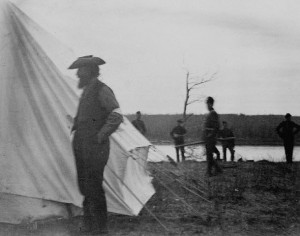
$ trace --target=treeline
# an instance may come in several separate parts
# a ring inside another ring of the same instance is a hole
[[[275,145],[283,143],[275,131],[276,128],[279,123],[284,120],[284,117],[279,115],[249,115],[239,114],[241,115],[233,114],[221,114],[220,119],[221,123],[224,120],[228,122],[229,126],[233,131],[236,138],[236,144],[259,145]],[[146,123],[147,131],[147,138],[154,142],[160,142],[171,141],[170,132],[177,123],[176,121],[182,117],[180,114],[176,115],[148,115],[144,114],[141,119]],[[188,120],[185,126],[188,131],[186,138],[187,142],[197,141],[202,139],[202,132],[205,115],[193,115]],[[292,117],[293,121],[300,125],[300,117]],[[296,137],[296,144],[300,145],[300,132]],[[135,119],[135,115],[127,115],[127,118],[131,121]]]

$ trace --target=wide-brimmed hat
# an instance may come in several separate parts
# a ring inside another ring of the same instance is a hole
[[[80,57],[70,65],[68,69],[78,69],[78,68],[87,66],[91,65],[95,65],[99,66],[105,64],[106,62],[100,58],[98,57],[94,57],[93,55],[90,55],[86,56]]]

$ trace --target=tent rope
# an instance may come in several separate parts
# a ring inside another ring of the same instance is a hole
[[[191,185],[187,182],[186,181],[182,181],[183,183],[181,184],[185,184],[199,191],[199,192],[203,192],[203,190],[201,190],[196,187]],[[165,170],[167,172],[171,172],[165,168],[161,166],[161,168]],[[206,190],[208,189],[205,187],[205,186],[199,185]],[[200,178],[200,180],[203,184],[207,184],[202,180]]]
[[[195,189],[196,190],[200,192],[202,192],[204,191],[198,188],[183,180],[181,180],[181,183],[184,185],[186,185],[190,187]],[[172,172],[171,172],[167,169],[161,166],[162,167],[158,167],[161,168],[165,171],[170,173],[174,173]],[[207,190],[207,187],[203,186],[204,185],[199,185],[205,190]],[[200,182],[202,182],[203,184],[207,184],[202,180],[200,178]],[[156,168],[158,168],[157,166]]]
[[[177,179],[175,179],[171,176],[161,170],[156,166],[153,166],[156,170],[166,176],[172,180],[173,180],[179,183],[181,187],[192,193],[202,199],[206,201],[207,202],[211,203],[212,202],[202,196],[199,195],[199,194],[185,186],[185,184],[179,180]],[[189,186],[193,187],[199,191],[204,194],[205,194],[207,193],[191,185]],[[142,160],[146,162],[148,161]],[[187,186],[187,183],[186,184]]]
[[[168,232],[170,232],[170,231],[158,218],[145,204],[141,202],[141,201],[136,195],[124,182],[108,165],[106,165],[107,169],[111,171],[114,175],[126,188],[139,203],[144,207],[145,207],[145,208],[148,212],[162,227],[163,228]]]
[[[171,163],[173,165],[177,167],[177,163],[168,155],[159,150],[156,146],[152,146],[150,147],[151,149],[152,150],[162,156],[167,158]]]
[[[185,189],[191,193],[197,196],[203,200],[209,203],[211,203],[211,201],[210,201],[204,197],[200,195],[194,191],[189,188],[185,186],[184,185],[182,182],[177,179],[175,179],[170,176],[157,168],[156,170],[157,170],[161,173],[168,177],[169,179],[174,180],[179,183],[181,187]],[[200,193],[207,194],[203,191],[199,190],[197,190],[202,192]]]
[[[193,207],[184,200],[177,194],[165,184],[158,178],[156,178],[160,184],[164,187],[179,200],[193,212],[197,214],[198,216],[202,217],[200,213],[200,212],[197,211],[193,208],[195,207]]]
[[[194,210],[194,208],[192,206],[182,199],[182,197],[181,197],[177,194],[171,189],[166,185],[158,178],[156,176],[156,178],[160,184],[164,187],[172,194],[177,198],[185,205],[193,211],[198,214],[201,214],[198,211]],[[138,161],[137,163],[143,167]],[[205,199],[207,201],[210,203],[211,203],[210,201]],[[184,187],[183,185],[182,187]],[[202,196],[201,198],[203,198]]]
[[[128,205],[117,193],[112,187],[109,183],[109,182],[104,179],[105,184],[109,187],[109,188],[121,202],[125,205],[126,205],[127,208],[130,209],[130,205],[129,207]]]

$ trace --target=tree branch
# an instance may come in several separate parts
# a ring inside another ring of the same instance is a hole
[[[184,121],[186,122],[186,121],[195,114],[192,113],[190,114],[186,117]]]
[[[200,85],[206,83],[210,81],[211,80],[203,80],[203,81],[193,84],[189,89],[191,90]]]
[[[187,105],[194,104],[192,103],[199,102],[200,101],[199,97],[198,99],[194,99],[194,100],[188,102]]]
[[[209,75],[209,73],[207,72],[200,76],[198,76],[189,72],[190,71],[186,68],[184,68],[186,71],[185,86],[186,91],[184,104],[183,119],[187,119],[187,107],[192,104],[200,101],[204,99],[202,98],[198,98],[200,97],[194,98],[196,94],[192,94],[192,90],[195,90],[200,88],[202,84],[209,82],[214,79],[217,73],[217,72],[214,73]]]

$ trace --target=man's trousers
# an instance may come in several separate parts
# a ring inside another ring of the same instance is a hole
[[[221,168],[220,167],[216,161],[215,161],[213,157],[213,152],[214,154],[216,142],[214,141],[207,141],[206,143],[206,147],[207,165],[207,173],[210,177],[212,174],[212,168],[214,167],[216,168],[216,172],[222,172]]]
[[[102,229],[106,228],[107,220],[107,208],[105,194],[102,186],[104,169],[107,163],[109,155],[109,139],[105,140],[103,143],[99,144],[96,136],[89,137],[76,132],[73,141],[73,149],[76,163],[78,178],[79,189],[84,197],[83,207],[84,213],[84,218],[85,226],[90,228],[93,230]]]
[[[182,147],[178,147],[174,148],[176,149],[176,152],[177,162],[180,162],[179,151],[181,152],[182,161],[186,160],[185,159],[185,149],[183,145]],[[174,144],[177,145],[182,145],[185,143],[180,143],[182,144]]]
[[[292,161],[293,156],[294,140],[290,139],[284,139],[284,146],[286,157],[286,162],[289,163],[293,163],[293,159]]]
[[[223,152],[223,160],[226,161],[227,161],[227,149],[229,149],[231,156],[231,161],[234,161],[234,155],[235,151],[234,150],[234,146],[232,145],[227,144],[223,144],[222,146]]]

